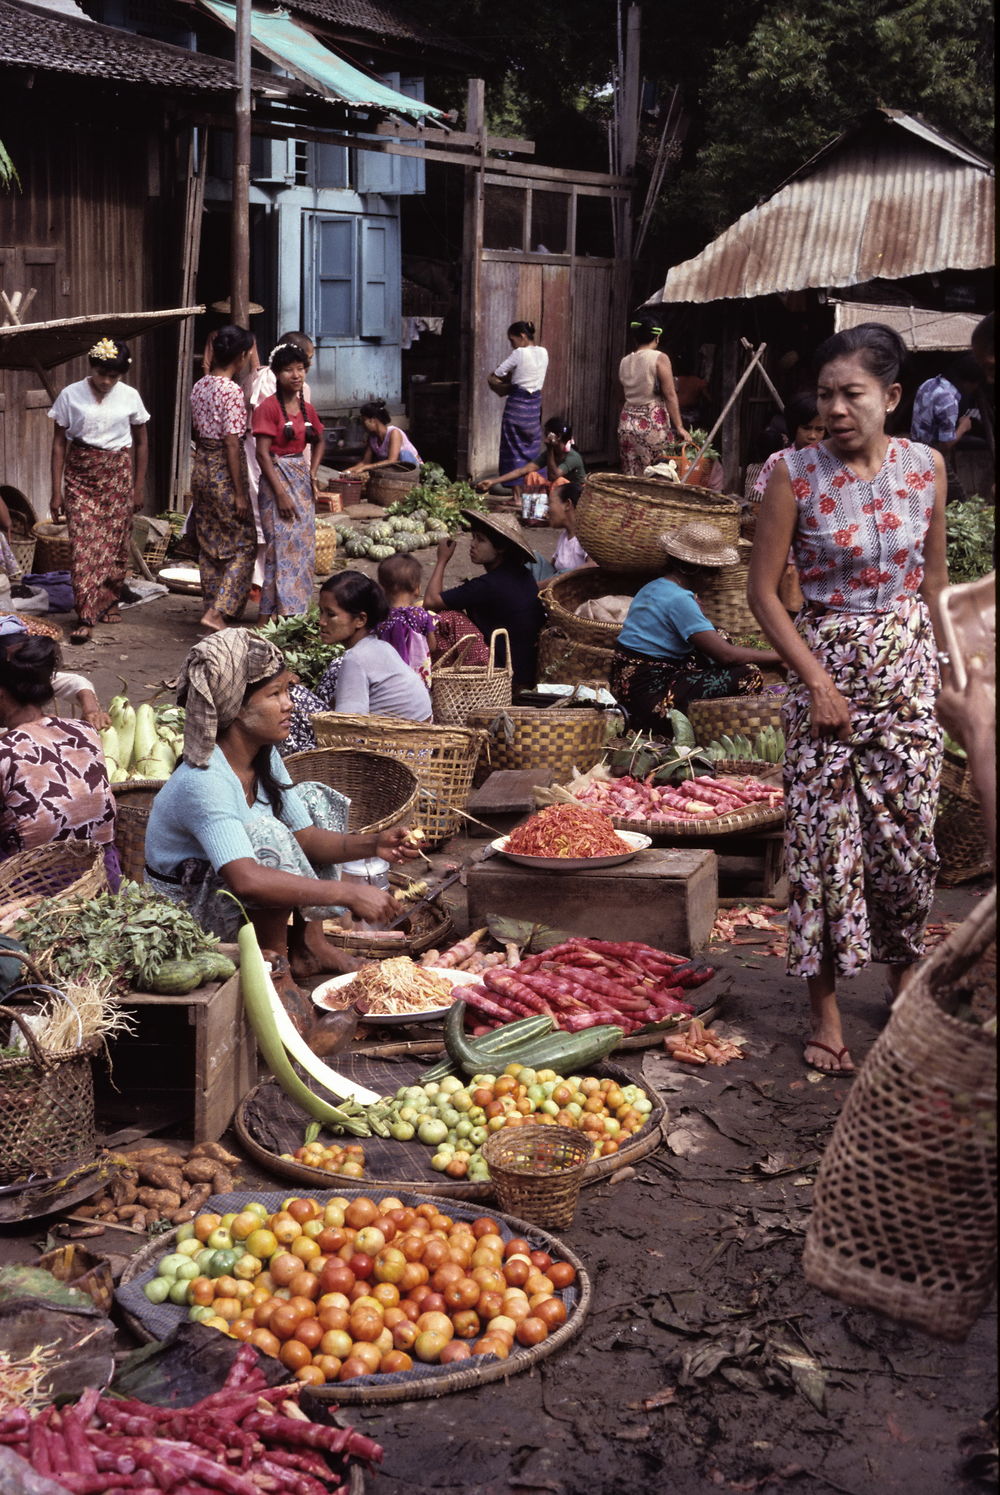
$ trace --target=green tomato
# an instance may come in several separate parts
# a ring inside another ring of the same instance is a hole
[[[522,1068],[517,1076],[517,1081],[529,1088],[536,1083],[536,1071],[529,1068]]]
[[[537,1110],[546,1098],[544,1087],[539,1084],[533,1084],[528,1089],[527,1096],[533,1108]]]
[[[209,1262],[206,1275],[213,1278],[231,1274],[237,1259],[236,1253],[231,1249],[222,1249],[214,1251]]]
[[[197,1263],[200,1271],[203,1275],[207,1275],[208,1265],[215,1253],[211,1248],[205,1247],[194,1258]]]
[[[614,1117],[606,1117],[603,1122],[603,1129],[605,1137],[609,1139],[617,1138],[620,1134],[621,1130],[620,1122]]]
[[[434,1098],[440,1091],[441,1087],[437,1081],[431,1081],[422,1087],[424,1098]]]
[[[489,1133],[485,1125],[478,1125],[474,1127],[469,1135],[469,1140],[478,1148],[487,1140]]]
[[[447,1154],[440,1152],[436,1152],[430,1161],[430,1165],[435,1171],[444,1172],[451,1160],[451,1153]]]
[[[197,1322],[201,1322],[213,1315],[213,1311],[210,1305],[194,1305],[189,1308],[188,1317],[190,1321]]]
[[[193,1259],[199,1254],[202,1249],[202,1244],[196,1237],[192,1236],[177,1243],[177,1254],[185,1255]]]
[[[168,1296],[170,1302],[179,1306],[186,1306],[188,1301],[188,1280],[177,1280],[169,1285]]]
[[[220,1223],[220,1227],[228,1231],[236,1217],[236,1212],[229,1212],[221,1216]]]
[[[170,1280],[162,1276],[157,1276],[145,1284],[143,1291],[148,1300],[154,1304],[160,1304],[166,1301],[172,1285]]]
[[[177,1231],[176,1240],[178,1248],[185,1242],[195,1238],[194,1223],[192,1220],[181,1225]]]
[[[458,1077],[450,1075],[441,1080],[439,1087],[440,1092],[446,1094],[450,1095],[463,1089],[463,1083]]]
[[[461,1118],[460,1113],[450,1106],[446,1106],[438,1108],[438,1115],[441,1121],[443,1121],[449,1130],[457,1126]]]
[[[409,1122],[401,1119],[389,1125],[390,1135],[396,1140],[405,1142],[413,1139],[415,1132],[414,1126]]]
[[[464,1116],[457,1124],[454,1129],[457,1137],[464,1138],[469,1138],[474,1128],[472,1122]]]
[[[544,1094],[546,1098],[550,1097],[557,1084],[562,1082],[556,1081],[547,1081],[543,1083],[542,1088]]]
[[[160,1260],[157,1270],[158,1276],[171,1280],[175,1279],[179,1268],[187,1263],[188,1257],[179,1253],[169,1253]]]
[[[552,1116],[557,1116],[560,1108],[556,1102],[550,1098],[546,1098],[538,1109],[544,1114]]]
[[[185,1264],[178,1268],[175,1281],[189,1281],[201,1274],[200,1270],[196,1262],[189,1258]]]
[[[570,1101],[564,1109],[577,1120],[583,1113],[583,1106],[575,1101]]]
[[[206,1245],[214,1251],[222,1249],[231,1249],[233,1245],[233,1239],[229,1230],[221,1226],[213,1230],[207,1239]]]
[[[473,1107],[468,1113],[469,1120],[472,1120],[473,1124],[478,1126],[484,1123],[486,1119],[485,1110],[481,1107]]]
[[[649,1115],[653,1108],[653,1103],[648,1097],[643,1095],[637,1098],[633,1103],[633,1107],[640,1115]]]
[[[421,1113],[412,1105],[409,1104],[402,1107],[398,1113],[398,1121],[412,1125],[418,1121]]]
[[[443,1120],[431,1117],[425,1117],[420,1123],[417,1132],[419,1140],[426,1145],[436,1146],[445,1141],[448,1133],[448,1128]]]
[[[473,1108],[473,1103],[471,1095],[465,1090],[460,1090],[452,1094],[452,1105],[455,1110],[463,1114],[468,1114]]]
[[[481,1157],[474,1157],[469,1161],[468,1168],[468,1178],[474,1182],[488,1182],[490,1178],[489,1170],[487,1165]]]

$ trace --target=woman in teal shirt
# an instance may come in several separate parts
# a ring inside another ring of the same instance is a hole
[[[725,545],[721,532],[711,523],[691,522],[659,538],[668,560],[664,574],[641,589],[632,603],[618,639],[610,669],[610,690],[625,712],[630,728],[661,733],[671,709],[685,710],[691,700],[760,692],[763,685],[761,667],[780,663],[775,651],[737,647],[707,619],[697,600],[697,593],[705,588],[720,568],[737,563],[737,550]]]

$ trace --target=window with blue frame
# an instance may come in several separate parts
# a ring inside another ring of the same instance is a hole
[[[303,304],[312,307],[311,324],[318,340],[390,340],[398,333],[400,285],[400,246],[398,218],[385,216],[318,213],[308,215],[310,231],[306,235],[305,282]]]

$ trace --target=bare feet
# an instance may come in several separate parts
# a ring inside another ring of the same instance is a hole
[[[208,607],[200,620],[201,625],[213,631],[223,631],[228,625],[225,618],[215,607]]]
[[[270,966],[272,983],[287,1013],[300,1035],[306,1038],[315,1022],[316,1013],[309,998],[295,982],[288,961],[276,952],[265,949],[262,954]]]
[[[333,943],[325,934],[322,922],[311,921],[304,924],[303,943],[290,953],[292,968],[298,978],[302,979],[321,973],[342,973],[360,969],[362,962]]]

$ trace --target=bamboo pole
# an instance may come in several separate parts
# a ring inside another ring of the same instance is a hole
[[[744,386],[766,350],[767,344],[762,342],[754,353],[753,357],[731,393],[711,430],[685,474],[679,481],[683,484],[688,481],[688,474],[693,472],[732,408]]]

